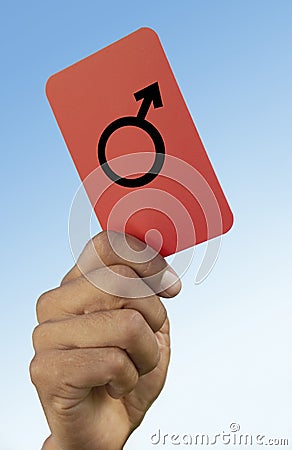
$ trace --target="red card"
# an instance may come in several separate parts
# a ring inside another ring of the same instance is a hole
[[[148,243],[164,256],[169,255],[224,233],[231,228],[233,221],[232,213],[212,167],[180,91],[157,35],[152,29],[143,28],[50,77],[47,84],[47,95],[57,121],[77,169],[102,228],[129,233]]]

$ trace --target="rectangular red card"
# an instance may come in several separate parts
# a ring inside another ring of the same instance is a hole
[[[129,233],[143,240],[166,256],[222,234],[231,228],[233,221],[232,213],[193,122],[156,33],[148,28],[142,28],[122,39],[50,77],[46,88],[48,99],[79,174],[102,228]]]

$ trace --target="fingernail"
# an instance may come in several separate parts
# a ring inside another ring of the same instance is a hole
[[[178,294],[181,288],[181,282],[177,275],[172,271],[168,269],[166,269],[161,279],[160,285],[161,293],[163,292],[170,297],[172,297]]]

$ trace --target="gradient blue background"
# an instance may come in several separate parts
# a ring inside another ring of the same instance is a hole
[[[228,430],[230,422],[239,422],[242,432],[289,438],[292,446],[291,414],[292,410],[292,379],[291,210],[291,153],[292,3],[288,1],[249,0],[235,1],[106,1],[52,1],[1,2],[0,25],[1,69],[0,76],[1,213],[1,371],[0,450],[39,450],[48,430],[37,396],[29,380],[28,365],[33,354],[30,335],[35,323],[35,302],[40,293],[55,286],[73,263],[67,236],[67,224],[70,205],[79,183],[79,179],[46,100],[44,90],[46,79],[52,74],[107,45],[142,26],[150,26],[158,32],[186,101],[235,215],[235,227],[224,237],[222,250],[215,268],[203,284],[194,286],[195,267],[191,266],[183,281],[183,291],[176,299],[165,302],[171,319],[173,352],[168,381],[163,393],[126,446],[126,450],[158,448],[151,445],[149,437],[159,429],[167,433],[217,433]]]

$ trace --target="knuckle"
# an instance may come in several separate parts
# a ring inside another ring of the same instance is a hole
[[[34,349],[37,350],[40,346],[40,345],[43,341],[44,337],[45,339],[47,335],[47,324],[45,323],[38,325],[34,328],[32,335],[32,341]]]
[[[128,319],[129,320],[129,324],[132,328],[135,331],[139,331],[144,328],[145,328],[146,324],[145,320],[140,312],[136,310],[130,310],[129,316]]]
[[[157,346],[156,352],[152,354],[154,355],[153,356],[152,361],[150,361],[149,366],[147,372],[148,373],[155,369],[160,361],[161,355]]]
[[[87,285],[88,287],[89,282],[87,278],[83,276],[80,276],[76,278],[75,279],[68,282],[66,287],[61,287],[56,290],[59,294],[59,295],[61,299],[61,292],[66,292],[67,290],[67,293],[72,292],[74,288],[74,292],[77,293],[81,292],[86,289]]]
[[[32,333],[32,341],[34,349],[36,349],[37,345],[38,345],[39,333],[39,329],[40,325],[39,325],[35,327]]]
[[[111,370],[115,373],[123,373],[127,365],[127,357],[122,349],[117,348],[113,348],[111,352]]]
[[[130,360],[125,351],[115,347],[112,351],[112,359],[110,371],[109,375],[109,379],[113,381],[119,381],[123,380],[123,385],[127,384],[127,391],[130,392],[136,384],[138,380],[139,376],[137,371],[134,367],[132,362]]]
[[[134,271],[134,270],[127,266],[123,265],[117,265],[109,267],[112,272],[111,276],[112,282],[111,280],[112,286],[112,291],[115,297],[121,298],[124,297],[126,298],[134,296],[137,289],[138,277]]]
[[[99,254],[99,252],[103,253],[108,248],[109,244],[109,238],[108,231],[104,231],[106,230],[102,231],[92,238],[87,244],[87,246],[92,246],[93,243],[94,247]]]
[[[120,265],[117,265],[111,266],[111,269],[116,273],[122,277],[127,278],[137,278],[137,275],[135,271],[130,267],[126,265],[118,264]]]
[[[112,271],[113,292],[116,297],[127,299],[141,299],[148,298],[153,296],[153,292],[149,286],[141,279],[134,269],[129,266],[120,264],[122,265],[111,265],[110,270]],[[136,310],[136,307],[132,308]]]
[[[37,301],[36,308],[36,310],[37,318],[39,322],[43,321],[46,314],[46,312],[48,300],[50,296],[49,292],[46,292],[41,294]]]
[[[112,242],[115,238],[118,233],[110,231],[102,231],[87,242],[84,249],[82,253],[83,263],[85,263],[87,259],[91,260],[95,259],[99,262],[102,261],[106,265],[107,258],[112,252]]]
[[[54,351],[49,351],[47,352],[36,353],[30,363],[29,370],[32,383],[39,389],[48,391],[53,385],[55,389],[62,387],[66,373],[62,356],[62,351],[59,355]]]
[[[131,309],[127,310],[123,310],[125,311],[124,316],[124,325],[126,330],[126,334],[129,340],[135,340],[139,337],[144,334],[144,333],[148,327],[146,322],[144,318],[141,313],[136,310],[132,310]]]
[[[39,356],[37,355],[35,355],[31,361],[30,364],[29,368],[30,378],[32,382],[35,386],[37,386],[42,378],[43,378],[43,374],[44,366],[41,362],[41,360]]]

